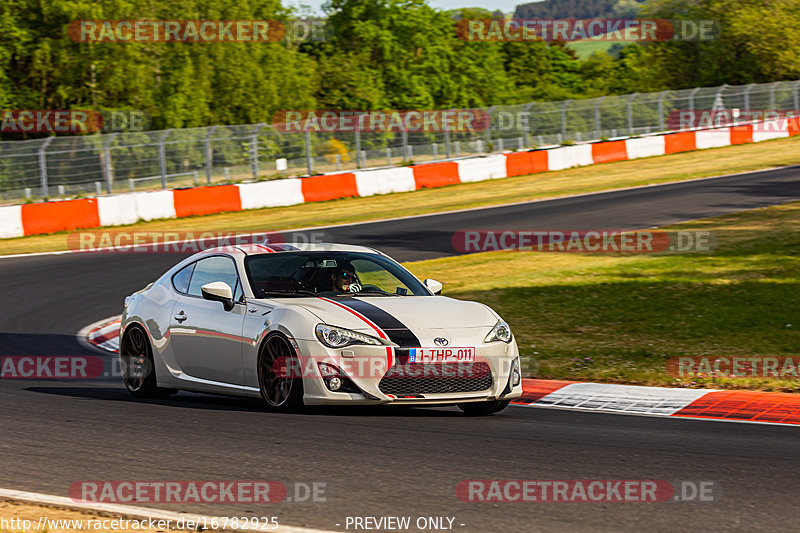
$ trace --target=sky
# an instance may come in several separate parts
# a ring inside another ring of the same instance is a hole
[[[506,13],[512,13],[517,5],[523,3],[527,3],[534,0],[428,0],[430,5],[437,8],[446,10],[467,7],[479,7],[493,11],[498,9]],[[310,6],[314,14],[322,15],[320,7],[325,0],[286,0],[286,4],[296,6],[302,3]]]

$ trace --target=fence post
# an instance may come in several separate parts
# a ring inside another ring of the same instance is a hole
[[[363,117],[368,116],[365,114],[357,114],[356,126],[354,132],[356,163],[356,168],[360,169],[362,165],[361,158],[361,122]]]
[[[628,122],[628,136],[631,136],[633,133],[633,123],[634,125],[633,116],[633,111],[632,107],[633,105],[633,101],[638,94],[639,93],[633,93],[628,96],[627,100]]]
[[[407,162],[408,144],[408,135],[406,130],[403,126],[402,133],[402,152],[403,162],[405,163]]]
[[[728,86],[727,84],[723,84],[723,85],[719,87],[717,92],[715,96],[714,104],[712,106],[712,111],[717,111],[725,109],[724,103],[722,99],[722,94]],[[721,104],[719,110],[717,104],[717,103]]]
[[[775,82],[770,85],[770,94],[769,99],[770,97],[769,111],[775,111],[775,91],[777,87],[781,82]]]
[[[160,173],[161,179],[162,189],[167,189],[166,178],[166,166],[165,149],[164,142],[168,135],[171,133],[172,129],[167,129],[161,136],[158,141],[159,145],[159,153]]]
[[[689,96],[689,111],[694,111],[694,96],[700,88],[696,87],[696,88],[692,89]]]
[[[489,118],[489,122],[485,131],[485,138],[487,146],[487,151],[490,151],[489,148],[492,142],[491,127],[492,129],[492,113],[496,108],[498,106],[492,106],[487,110],[487,114]]]
[[[449,130],[446,125],[445,128],[444,132],[445,146],[445,150],[446,158],[449,159],[451,158],[451,149],[450,134]],[[796,104],[795,108],[797,109],[798,107]],[[794,93],[797,94],[797,92]]]
[[[47,167],[45,151],[54,138],[52,136],[46,138],[38,151],[39,166],[40,174],[40,184],[42,192],[42,197],[45,198],[49,196],[48,184]]]
[[[749,115],[750,109],[750,94],[749,96],[750,91],[754,88],[756,84],[752,83],[754,84],[750,84],[745,88],[744,97],[744,106],[745,110]]]
[[[314,175],[314,170],[313,161],[311,147],[310,130],[306,130],[304,134],[305,142],[305,153],[307,169],[308,175]]]
[[[794,111],[800,110],[800,81],[796,81],[794,85]]]
[[[355,141],[356,168],[359,169],[361,168],[360,151],[361,153],[361,138],[359,130],[357,126],[354,133]]]
[[[523,132],[523,144],[525,147],[529,146],[529,136],[531,124],[530,121],[530,110],[533,105],[533,102],[527,103],[523,109],[525,120],[525,126]]]
[[[212,178],[212,168],[213,162],[210,137],[219,126],[211,126],[208,130],[204,140],[205,152],[205,161],[207,184],[211,184]]]
[[[595,99],[594,113],[595,115],[595,129],[596,133],[595,138],[600,139],[601,137],[601,130],[600,105],[601,103],[605,97],[605,95]]]
[[[258,142],[257,136],[261,130],[265,127],[265,123],[261,123],[256,125],[254,130],[251,136],[251,159],[253,178],[258,180],[259,165]]]
[[[664,117],[664,103],[663,101],[668,91],[662,91],[659,96],[658,101],[659,126],[659,131],[665,131],[666,127]]]
[[[567,122],[566,121],[566,110],[572,100],[567,100],[562,103],[561,108],[561,131],[562,139],[566,139]]]
[[[110,145],[119,133],[112,133],[104,143],[103,146],[105,169],[105,176],[106,190],[108,194],[112,194],[113,180],[113,176],[112,163],[110,151]]]
[[[392,165],[391,156],[391,147],[387,146],[386,148],[386,152],[387,166],[391,166]]]

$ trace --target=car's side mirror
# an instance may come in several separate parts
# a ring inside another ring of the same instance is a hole
[[[442,291],[443,287],[442,283],[436,280],[432,279],[425,279],[423,282],[426,287],[435,295],[440,295]]]
[[[222,303],[225,311],[231,311],[234,307],[233,295],[231,287],[226,282],[218,281],[201,286],[202,295],[205,300],[217,301]]]

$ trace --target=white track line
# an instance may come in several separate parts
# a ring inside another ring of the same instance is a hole
[[[797,165],[789,165],[782,167],[770,167],[762,169],[737,173],[650,184],[597,191],[570,195],[556,196],[532,200],[526,200],[515,202],[419,214],[330,225],[326,226],[314,226],[263,232],[239,233],[234,231],[230,232],[244,237],[261,235],[331,229],[361,225],[406,220],[441,215],[445,215],[500,208],[568,199],[657,187],[702,181],[720,179],[797,167]],[[92,253],[116,250],[112,247],[87,250],[65,250],[4,255],[0,255],[0,260],[13,258],[71,254],[78,253]],[[163,242],[149,245],[160,246],[199,241],[199,239]],[[93,231],[111,228],[115,226],[109,226],[104,228],[88,228],[78,231]],[[675,224],[692,221],[698,219],[689,219],[675,222]],[[132,228],[130,232],[136,232]]]
[[[140,519],[168,520],[176,523],[180,520],[184,521],[203,522],[207,524],[214,520],[222,522],[225,518],[202,515],[182,513],[119,504],[97,503],[85,503],[75,502],[71,498],[0,488],[0,499],[28,502],[48,506],[63,507],[85,511],[95,511],[133,518]],[[323,530],[281,525],[277,528],[261,526],[257,528],[243,529],[226,528],[225,531],[261,531],[293,533],[334,533],[330,530]]]

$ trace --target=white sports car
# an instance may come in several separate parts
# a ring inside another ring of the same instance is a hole
[[[523,393],[518,348],[508,325],[487,305],[440,296],[442,284],[429,278],[422,282],[394,260],[373,249],[349,245],[265,244],[210,249],[186,258],[141,291],[126,298],[121,328],[120,358],[125,386],[136,396],[166,396],[178,390],[261,397],[270,409],[293,410],[305,405],[336,404],[457,405],[467,414],[483,415],[498,412]]]

